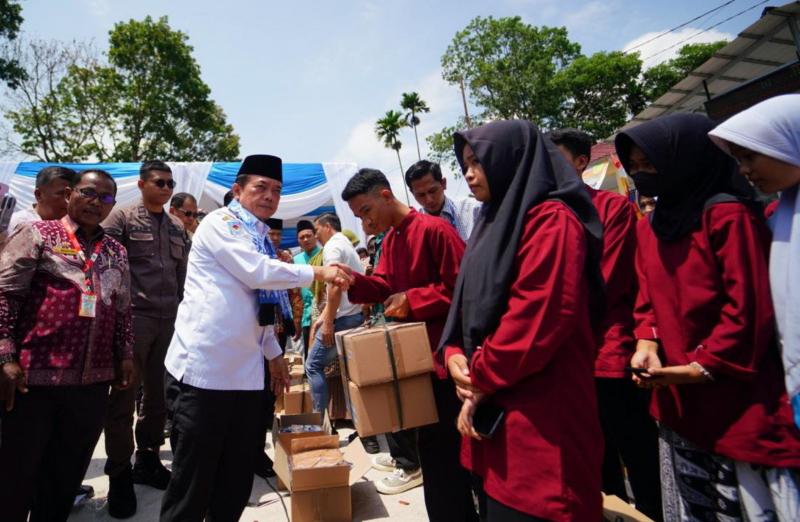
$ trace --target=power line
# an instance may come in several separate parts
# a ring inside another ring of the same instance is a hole
[[[676,27],[663,32],[650,39],[627,50],[624,54],[628,54],[632,51],[649,43],[658,39],[679,29],[684,27],[693,22],[725,7],[736,1],[737,0],[730,0],[713,9],[706,12]]]
[[[697,37],[739,16],[756,8],[757,7],[766,3],[771,0],[764,0],[729,17],[701,31],[681,40],[675,44],[648,56],[642,59],[643,62],[649,59],[659,55],[678,46],[687,41]]]

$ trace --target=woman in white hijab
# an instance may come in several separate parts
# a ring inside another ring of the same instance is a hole
[[[766,193],[781,192],[779,208],[768,221],[773,234],[770,258],[770,281],[786,378],[786,387],[794,409],[795,422],[800,428],[800,196],[798,192],[800,185],[800,94],[791,94],[768,99],[734,116],[711,131],[709,135],[716,144],[739,161],[740,173],[749,179],[751,183]]]

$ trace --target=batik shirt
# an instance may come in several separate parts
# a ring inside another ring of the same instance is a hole
[[[90,272],[93,290],[97,295],[95,317],[79,317],[78,311],[85,285],[84,264],[71,243],[66,230],[60,221],[44,221],[20,225],[7,240],[0,254],[0,355],[14,354],[26,375],[28,386],[84,385],[114,380],[115,363],[124,359],[132,359],[133,336],[131,322],[130,279],[126,249],[99,227],[92,238],[67,217],[85,254],[90,257],[98,241],[103,242],[96,261]]]

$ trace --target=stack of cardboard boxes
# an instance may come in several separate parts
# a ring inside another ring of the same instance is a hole
[[[371,462],[359,440],[355,439],[342,452],[339,448],[340,444],[338,436],[332,435],[329,420],[320,413],[278,416],[273,424],[272,440],[275,447],[275,460],[274,469],[279,479],[279,488],[291,491],[291,522],[343,522],[352,520],[352,512],[350,487],[370,469]]]
[[[438,422],[431,381],[431,373],[434,369],[429,340],[424,323],[391,323],[386,325],[361,327],[336,334],[337,351],[340,358],[345,395],[352,420],[359,435],[363,437],[426,425]]]
[[[279,396],[276,401],[276,412],[280,414],[286,414],[290,415],[306,413],[311,413],[313,409],[311,394],[308,382],[303,379],[291,380],[289,391]]]

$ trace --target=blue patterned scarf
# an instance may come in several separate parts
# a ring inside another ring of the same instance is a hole
[[[259,253],[267,255],[272,259],[278,260],[277,253],[268,237],[269,236],[261,237],[256,226],[256,218],[248,211],[235,199],[228,205],[229,210],[243,223]],[[260,306],[269,305],[279,305],[281,314],[286,321],[290,322],[293,320],[292,311],[287,290],[281,290],[279,291],[262,289],[258,291],[258,301]]]

